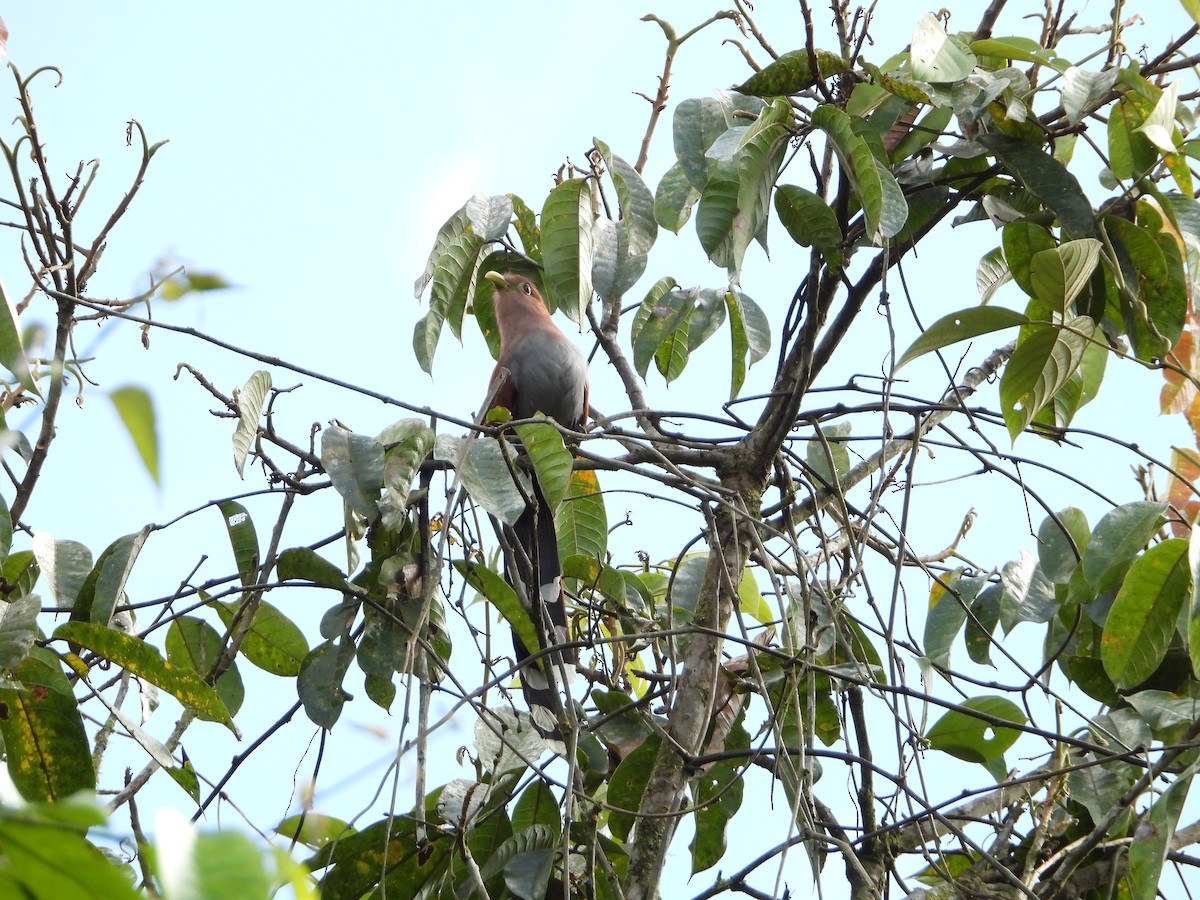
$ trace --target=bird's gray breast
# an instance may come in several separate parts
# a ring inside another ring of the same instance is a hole
[[[514,382],[517,408],[511,411],[517,419],[528,418],[539,412],[551,417],[566,427],[577,428],[585,414],[583,407],[587,373],[587,362],[580,350],[573,344],[561,337],[535,333],[526,337],[515,350],[507,364]]]

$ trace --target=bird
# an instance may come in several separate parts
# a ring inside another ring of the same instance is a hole
[[[582,352],[556,327],[536,285],[521,275],[488,271],[484,276],[495,288],[493,306],[500,337],[500,353],[489,384],[490,409],[505,407],[515,419],[528,419],[540,412],[569,430],[580,431],[586,422],[589,408],[588,364]],[[533,481],[532,501],[511,528],[512,559],[505,558],[509,582],[519,582],[537,632],[548,643],[538,651],[567,642],[568,636],[561,567],[552,512],[535,477]],[[556,712],[559,674],[569,681],[578,662],[575,648],[565,648],[522,666],[521,687],[535,729],[553,747],[562,748],[562,732]],[[514,631],[513,638],[516,663],[521,666],[532,654]]]

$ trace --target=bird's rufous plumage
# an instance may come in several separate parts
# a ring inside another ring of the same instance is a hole
[[[491,381],[491,407],[504,407],[517,419],[528,419],[541,412],[570,430],[581,430],[588,413],[587,359],[554,323],[535,285],[520,275],[489,272],[484,277],[496,287],[493,304],[500,337],[500,354]],[[553,514],[534,478],[533,501],[512,528],[513,553],[525,558],[506,562],[510,581],[520,583],[538,632],[547,640],[546,648],[567,641],[567,622]],[[521,683],[536,729],[554,742],[562,735],[555,712],[558,675],[572,673],[577,654],[571,649],[547,655],[537,664],[531,663],[522,668]],[[514,633],[514,648],[518,664],[532,655]]]

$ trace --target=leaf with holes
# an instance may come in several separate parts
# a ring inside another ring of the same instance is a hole
[[[932,748],[964,760],[984,764],[1002,758],[1005,751],[1014,744],[1021,733],[1017,728],[1005,727],[994,720],[1021,725],[1026,723],[1026,718],[1018,706],[1006,698],[997,696],[970,698],[944,716],[926,732],[926,738]]]
[[[945,316],[933,323],[904,353],[897,364],[897,369],[925,354],[967,339],[1016,326],[1029,324],[1031,320],[1026,315],[1001,307],[981,306],[965,309]]]

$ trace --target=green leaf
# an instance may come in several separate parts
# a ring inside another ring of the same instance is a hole
[[[0,363],[11,372],[24,387],[35,395],[40,396],[40,392],[32,378],[26,358],[22,342],[22,330],[17,310],[13,303],[5,286],[0,281]]]
[[[807,49],[785,52],[734,90],[741,93],[761,97],[792,95],[808,89],[821,80],[850,71],[850,63],[839,55],[829,51],[814,49],[811,54]]]
[[[1020,220],[1005,225],[1002,232],[1002,243],[1005,261],[1015,281],[1027,295],[1034,296],[1031,268],[1032,259],[1037,253],[1055,248],[1056,244],[1051,234],[1042,226],[1026,220]]]
[[[1128,883],[1132,900],[1155,900],[1159,895],[1162,870],[1170,851],[1180,815],[1189,790],[1195,767],[1187,769],[1188,774],[1178,778],[1164,791],[1144,815],[1143,822],[1136,827],[1135,839],[1129,846],[1129,874]]]
[[[1146,136],[1164,156],[1175,154],[1177,149],[1174,139],[1176,110],[1178,103],[1178,95],[1182,82],[1174,81],[1162,90],[1152,110],[1143,123],[1137,130]]]
[[[195,672],[164,660],[157,649],[139,638],[90,622],[72,621],[60,625],[53,634],[53,639],[73,642],[89,649],[174,696],[187,708],[191,709],[202,719],[224,724],[237,734],[229,712],[213,687],[205,683]]]
[[[1200,717],[1200,699],[1184,696],[1180,696],[1160,690],[1147,690],[1128,695],[1124,698],[1148,724],[1154,736],[1165,741],[1172,741],[1181,737],[1183,729],[1192,727]]]
[[[0,571],[0,575],[13,589],[13,595],[20,596],[31,593],[39,578],[40,572],[32,551],[19,551],[10,554],[4,561]]]
[[[719,168],[702,191],[696,214],[696,229],[699,242],[710,260],[715,264],[731,270],[735,269],[733,248],[735,220],[738,214],[738,200],[739,182],[727,166]]]
[[[309,652],[308,644],[301,629],[279,610],[265,601],[260,600],[252,622],[240,648],[241,655],[254,665],[271,674],[286,677],[292,677],[298,675],[303,660]],[[233,620],[239,604],[213,601],[208,604],[216,611],[227,628]]]
[[[1041,624],[1050,621],[1059,610],[1059,606],[1054,587],[1028,552],[1022,549],[1020,561],[1011,561],[1001,569],[1001,583],[1003,590],[1000,600],[1000,622],[1006,635],[1021,622],[1033,622]]]
[[[217,505],[223,517],[241,582],[243,586],[250,586],[256,583],[258,575],[259,560],[259,548],[255,526],[246,508],[236,501],[226,500]]]
[[[1061,163],[1035,145],[998,133],[991,133],[978,136],[978,141],[991,151],[1008,172],[1012,173],[1030,193],[1056,214],[1065,235],[1070,239],[1089,237],[1095,233],[1095,219],[1091,204],[1082,190],[1076,177]]]
[[[353,433],[339,426],[331,426],[322,432],[321,461],[335,489],[341,496],[349,509],[371,522],[379,515],[379,493],[383,486],[384,460],[384,447],[372,437]]]
[[[556,427],[548,421],[514,426],[532,464],[543,495],[549,507],[548,513],[553,515],[567,494],[571,478],[572,464],[572,455],[565,447],[562,435]]]
[[[560,556],[564,559],[579,554],[595,559],[603,559],[607,551],[608,524],[604,502],[597,476],[596,470],[572,470],[564,502],[555,517],[557,540]]]
[[[517,853],[504,865],[504,884],[513,895],[524,900],[535,900],[546,897],[557,851],[552,845]]]
[[[26,800],[56,802],[80,791],[95,791],[96,779],[87,736],[70,683],[57,658],[47,649],[34,647],[22,662],[11,670],[12,679],[0,688],[0,732],[3,736],[9,774],[14,784]]]
[[[648,325],[652,327],[639,327],[635,343],[635,357],[654,336],[657,330],[668,329],[654,353],[655,365],[668,383],[680,377],[693,351],[703,344],[721,326],[726,314],[723,299],[726,292],[709,289],[693,289],[688,291],[675,291],[664,297],[672,311],[664,323],[649,321],[642,318],[642,308],[635,318],[635,326]]]
[[[726,855],[728,824],[740,808],[743,798],[744,774],[734,762],[722,761],[701,773],[694,783],[697,809],[694,837],[689,847],[692,859],[691,871],[693,875],[719,864]],[[742,744],[746,747],[745,732],[738,728],[743,738]]]
[[[1153,107],[1149,100],[1131,91],[1124,94],[1110,109],[1107,130],[1109,167],[1114,177],[1122,181],[1136,180],[1146,174],[1158,161],[1159,155],[1151,142],[1140,129]]]
[[[619,156],[612,153],[607,144],[594,137],[594,144],[604,160],[617,191],[621,219],[620,224],[627,229],[629,254],[633,256],[646,256],[656,241],[658,227],[655,216],[655,198],[633,166]]]
[[[875,241],[894,237],[903,227],[908,215],[908,208],[901,190],[893,177],[874,156],[865,141],[855,133],[848,115],[832,104],[823,104],[812,114],[812,125],[827,133],[864,212],[868,236]]]
[[[383,473],[384,495],[380,505],[385,527],[398,531],[407,511],[412,483],[424,461],[433,450],[436,434],[423,420],[410,418],[396,422],[378,435],[376,439],[385,449],[385,457]]]
[[[1013,278],[1005,259],[1002,247],[997,247],[990,251],[982,257],[976,268],[976,287],[981,299],[981,303],[985,305],[989,303],[997,290]]]
[[[971,42],[970,49],[978,56],[989,56],[1011,61],[1020,61],[1048,65],[1056,58],[1053,51],[1042,47],[1037,41],[1021,36],[992,38]]]
[[[971,660],[980,665],[991,665],[990,652],[993,642],[993,634],[1000,618],[1001,602],[1004,592],[1001,586],[992,584],[980,591],[971,605],[964,632],[964,642]]]
[[[443,323],[448,321],[455,336],[461,339],[461,328],[472,283],[477,270],[477,263],[483,250],[484,240],[477,234],[469,230],[457,235],[446,247],[435,268],[430,295],[428,318],[432,332],[428,337],[436,344]]]
[[[898,369],[917,357],[963,340],[1019,325],[1029,324],[1031,320],[1025,315],[1002,307],[980,306],[962,310],[943,317],[931,325],[904,353],[897,364]]]
[[[93,562],[90,550],[82,544],[71,540],[55,540],[47,532],[35,531],[32,543],[32,550],[39,567],[46,577],[47,587],[54,602],[60,609],[72,609],[81,589],[93,567]]]
[[[1168,504],[1159,502],[1138,501],[1115,508],[1103,517],[1093,531],[1084,553],[1082,564],[1082,574],[1098,593],[1105,593],[1118,585],[1136,557],[1161,525]]]
[[[6,602],[0,600],[0,670],[9,670],[15,668],[26,658],[37,636],[37,619],[41,605],[40,598],[34,594],[25,594]]]
[[[104,818],[95,808],[73,803],[74,807],[91,809],[93,814],[87,822],[63,822],[58,813],[72,801],[63,802],[19,808],[9,807],[0,818],[0,854],[5,860],[4,873],[0,877],[0,891],[14,897],[48,900],[83,897],[111,900],[135,900],[143,895],[135,891],[125,870],[86,838],[88,827],[103,824]]]
[[[642,378],[646,377],[649,365],[664,342],[685,322],[688,310],[680,300],[687,293],[678,290],[676,281],[668,276],[655,283],[642,301],[631,328],[631,339],[633,347],[635,369]]]
[[[911,71],[915,79],[932,83],[952,83],[965,79],[977,65],[977,59],[965,42],[955,36],[946,33],[938,19],[931,13],[925,13],[920,18],[913,35],[910,50]]]
[[[636,820],[641,799],[646,789],[661,742],[659,735],[655,732],[623,758],[611,775],[608,788],[608,802],[612,808],[608,814],[609,829],[618,840],[626,840]]]
[[[784,99],[778,99],[763,109],[758,118],[748,128],[737,149],[736,160],[738,178],[737,215],[733,223],[732,240],[732,265],[728,267],[736,274],[740,270],[745,251],[754,238],[762,240],[768,220],[772,189],[777,179],[790,138],[793,115],[790,105]]]
[[[231,288],[231,283],[219,273],[210,271],[184,271],[160,283],[159,297],[169,302],[174,302],[190,294],[223,290]]]
[[[343,592],[351,590],[344,574],[334,565],[309,548],[300,547],[285,550],[279,554],[277,565],[277,576],[282,581],[304,581]]]
[[[308,653],[300,667],[297,679],[297,691],[306,713],[313,723],[327,730],[331,730],[340,715],[343,705],[350,697],[343,688],[342,684],[355,653],[354,643],[347,638],[337,640],[327,640]]]
[[[1065,242],[1056,248],[1042,251],[1034,255],[1030,262],[1030,277],[1035,296],[1048,306],[1065,315],[1073,302],[1086,287],[1099,261],[1101,242],[1093,237]]]
[[[220,657],[223,647],[221,636],[211,625],[196,617],[182,616],[175,619],[168,630],[165,642],[167,662],[178,667],[190,667],[202,678],[206,677]],[[214,688],[232,717],[241,709],[245,694],[243,683],[236,669],[236,664],[232,665],[217,679]]]
[[[435,446],[435,457],[453,465],[471,498],[489,513],[510,525],[515,523],[526,509],[530,486],[524,473],[517,472],[526,493],[518,489],[513,472],[505,458],[499,441],[485,438],[458,438],[445,434],[439,434]]]
[[[1186,12],[1196,24],[1200,25],[1200,0],[1181,0],[1181,4]]]
[[[840,439],[848,438],[851,433],[852,423],[847,421],[822,428],[819,424],[815,426],[819,435],[817,439],[806,441],[806,464],[810,468],[821,484],[831,486],[837,484],[837,479],[847,473],[850,468],[850,456],[846,443]]]
[[[836,214],[818,195],[806,189],[792,185],[780,185],[775,192],[774,204],[781,221],[791,237],[800,245],[815,247],[825,258],[830,266],[836,268],[841,266],[843,259],[841,248],[843,237]]]
[[[274,829],[275,833],[290,841],[294,840],[314,850],[356,833],[356,829],[344,821],[331,816],[309,811],[303,814],[292,815],[282,820]]]
[[[1095,323],[1087,316],[1079,316],[1065,326],[1045,326],[1032,331],[1017,347],[1005,368],[1000,385],[1001,407],[1010,436],[1014,442],[1041,410],[1077,370],[1095,329]]]
[[[1168,279],[1168,270],[1166,257],[1148,230],[1119,216],[1105,215],[1102,221],[1103,227],[1115,249],[1119,248],[1118,259],[1122,273],[1129,283],[1129,288],[1138,295],[1143,283],[1162,284]]]
[[[6,500],[0,495],[0,562],[4,561],[8,556],[11,550],[13,531],[13,526],[10,511]]]
[[[132,439],[146,469],[155,483],[160,484],[158,439],[154,406],[149,395],[144,389],[133,386],[127,386],[112,391],[109,396]]]
[[[521,603],[514,589],[498,574],[484,565],[464,560],[455,560],[455,566],[466,578],[469,584],[492,604],[508,623],[517,637],[525,647],[540,647],[536,629],[528,612]]]
[[[1090,765],[1075,769],[1068,774],[1067,784],[1071,798],[1084,806],[1092,818],[1093,823],[1102,821],[1109,811],[1118,806],[1120,799],[1132,785],[1133,779],[1127,771],[1129,767],[1119,768],[1119,764]]]
[[[949,106],[931,108],[890,152],[889,157],[892,163],[897,165],[917,155],[920,151],[943,135],[954,115],[954,109]],[[927,102],[921,98],[910,98],[911,102]]]
[[[426,851],[418,844],[413,816],[389,817],[352,835],[345,836],[325,846],[307,863],[310,868],[321,868],[333,863],[333,867],[320,883],[320,894],[323,900],[356,900],[368,894],[381,880],[386,879],[388,896],[417,897],[423,889],[436,896],[439,880],[446,876],[452,842],[447,840],[431,840]]]
[[[246,459],[257,438],[258,423],[261,417],[264,404],[272,384],[270,373],[260,370],[252,374],[235,398],[238,406],[239,421],[232,438],[235,467],[240,477],[244,477],[244,467]]]
[[[540,272],[541,256],[541,233],[536,213],[518,196],[509,192],[508,197],[512,201],[514,218],[512,224],[521,242],[525,255],[533,261],[533,270]],[[490,269],[481,267],[480,271],[489,271]]]
[[[512,824],[514,832],[521,832],[538,825],[545,827],[557,838],[561,831],[561,822],[558,801],[544,780],[535,778],[522,793],[513,811]]]
[[[156,818],[155,851],[159,877],[165,897],[201,900],[238,897],[257,898],[270,896],[271,884],[261,853],[251,840],[245,835],[232,832],[196,833],[193,825],[177,812],[171,811]]]
[[[700,198],[700,191],[691,185],[681,163],[676,161],[660,181],[655,193],[654,202],[654,214],[656,222],[662,227],[677,234],[690,218],[692,208]]]
[[[626,583],[621,571],[601,562],[600,558],[594,556],[574,555],[563,559],[563,571],[564,577],[575,579],[587,590],[598,592],[623,607],[626,602]]]
[[[766,316],[759,305],[748,296],[732,288],[723,292],[731,333],[731,358],[732,364],[730,394],[731,401],[736,399],[743,385],[747,368],[765,357],[770,348],[770,326]],[[750,358],[747,364],[747,353]]]
[[[419,319],[414,327],[412,342],[413,353],[423,371],[432,375],[432,364],[440,334],[441,322],[430,313]]]
[[[1087,519],[1083,512],[1073,507],[1069,507],[1058,512],[1055,517],[1047,517],[1038,529],[1039,563],[1046,577],[1055,584],[1067,584],[1080,563],[1091,537]]]
[[[422,275],[417,278],[414,285],[414,298],[420,300],[426,287],[432,279],[438,264],[448,247],[464,233],[470,225],[470,218],[464,205],[449,217],[439,229]]]
[[[1193,673],[1200,679],[1200,523],[1195,523],[1191,528],[1188,545],[1188,563],[1192,579],[1187,622],[1187,642]]]
[[[564,310],[573,322],[582,322],[592,294],[591,276],[592,266],[592,211],[590,186],[585,178],[574,178],[562,182],[552,189],[545,202],[541,216],[541,235],[545,282],[551,307]]]
[[[123,602],[124,590],[134,564],[153,526],[146,526],[140,532],[122,537],[112,543],[102,554],[80,587],[71,614],[71,621],[85,621],[107,626],[118,603]]]
[[[1010,700],[999,696],[969,698],[957,708],[945,714],[926,734],[926,738],[932,748],[966,761],[984,764],[996,760],[1001,760],[1005,751],[1015,743],[1021,733],[1018,729],[993,724],[993,718],[1023,726],[1027,720],[1019,707]],[[971,712],[980,713],[990,718],[977,718]]]
[[[987,585],[986,577],[962,577],[963,569],[942,577],[946,587],[936,581],[930,593],[930,609],[926,619],[924,638],[925,655],[936,665],[945,668],[949,667],[952,645],[967,619],[967,613],[981,589]]]
[[[1134,687],[1149,678],[1162,662],[1175,631],[1190,579],[1187,557],[1188,542],[1181,539],[1169,539],[1152,547],[1133,562],[1126,575],[1105,621],[1101,642],[1101,657],[1106,673],[1119,690]]]
[[[1129,336],[1140,359],[1154,359],[1164,355],[1177,342],[1182,331],[1188,307],[1188,288],[1182,260],[1174,238],[1161,234],[1153,236],[1149,229],[1109,214],[1103,218],[1104,228],[1112,243],[1124,289],[1121,293],[1121,304]]]
[[[694,190],[703,191],[709,182],[710,174],[719,163],[705,155],[718,138],[726,132],[729,126],[720,102],[714,98],[685,99],[676,107],[673,117],[673,140],[679,168]],[[753,105],[747,104],[746,109],[756,114],[763,103],[755,99]]]

